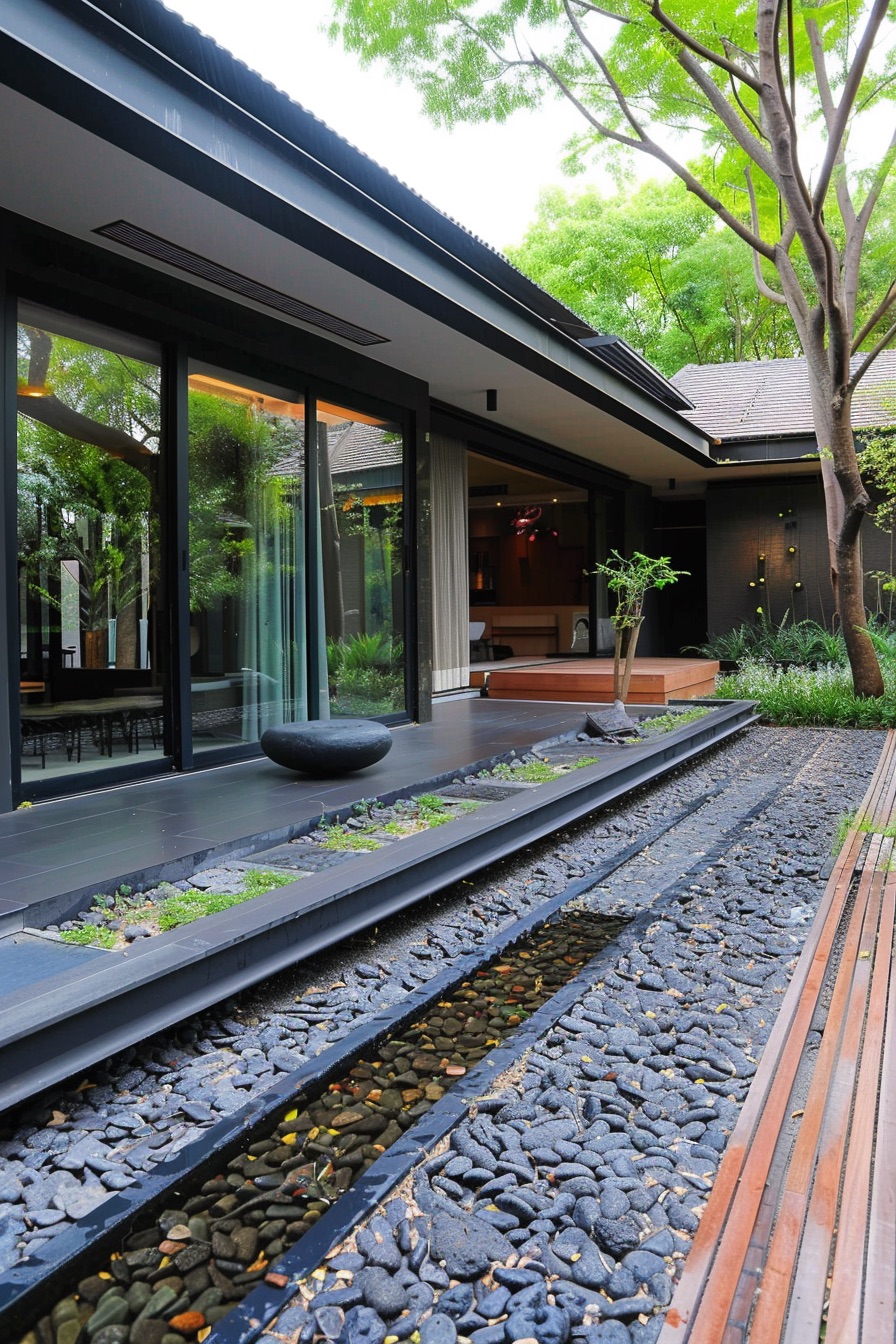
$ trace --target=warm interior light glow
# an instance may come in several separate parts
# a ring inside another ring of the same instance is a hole
[[[43,398],[53,395],[53,391],[50,386],[43,384],[28,384],[20,382],[17,386],[17,396],[33,398]]]
[[[367,495],[350,497],[343,505],[343,512],[348,511],[350,507],[360,503],[367,507],[379,505],[388,505],[401,504],[404,496],[400,490],[382,491]]]
[[[262,410],[272,415],[288,417],[298,419],[304,419],[304,405],[302,401],[292,402],[204,374],[191,374],[188,380],[189,388],[194,391],[208,393]]]
[[[377,427],[387,428],[394,427],[391,422],[380,417],[349,409],[325,402],[319,400],[316,404],[317,419],[322,422],[330,424],[340,424],[348,422],[361,423]]]

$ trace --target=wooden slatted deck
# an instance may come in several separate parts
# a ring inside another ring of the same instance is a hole
[[[499,662],[494,664],[488,675],[488,695],[490,699],[510,699],[540,701],[566,701],[584,703],[610,703],[613,698],[613,658],[577,659],[548,659],[535,665],[508,667]],[[689,699],[712,695],[720,663],[712,660],[687,658],[636,657],[627,702],[634,705],[667,703],[670,698]]]
[[[658,1344],[816,1344],[893,1344],[896,1307],[896,977],[893,972],[896,877],[893,839],[883,834],[896,820],[896,732],[890,732],[864,801],[832,870],[820,907],[722,1163]],[[809,1033],[822,1030],[820,1043],[813,1045]]]

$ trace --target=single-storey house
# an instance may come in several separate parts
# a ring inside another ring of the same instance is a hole
[[[658,549],[690,574],[644,636],[644,652],[676,652],[717,624],[717,587],[728,583],[729,516],[764,513],[770,500],[808,519],[818,467],[798,454],[728,449],[728,431],[704,411],[691,373],[669,383],[622,341],[594,331],[500,256],[156,0],[0,0],[0,218],[3,330],[1,395],[4,490],[0,619],[8,643],[0,694],[0,807],[172,770],[188,770],[256,753],[263,728],[285,720],[363,713],[391,721],[428,719],[433,696],[469,685],[471,626],[495,646],[533,655],[595,651],[608,600],[590,569],[611,550]]]

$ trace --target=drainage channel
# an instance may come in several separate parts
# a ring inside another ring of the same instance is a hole
[[[383,1060],[383,1041],[406,1041],[414,1023],[425,1022],[435,1030],[435,1017],[443,1013],[440,1037],[412,1043],[415,1057],[430,1043],[438,1051],[437,1039],[453,1044],[453,1052],[439,1054],[437,1076],[422,1086],[423,1098],[402,1097],[402,1119],[394,1118],[402,1136],[369,1166],[373,1152],[362,1153],[357,1172],[349,1161],[344,1164],[353,1173],[353,1182],[338,1202],[327,1207],[337,1166],[326,1172],[329,1154],[316,1154],[299,1163],[295,1150],[289,1154],[290,1171],[311,1167],[300,1175],[309,1182],[303,1196],[320,1195],[312,1215],[326,1210],[318,1220],[296,1215],[284,1221],[283,1245],[293,1244],[286,1252],[291,1282],[296,1281],[295,1255],[301,1249],[303,1262],[313,1269],[330,1247],[405,1175],[418,1158],[464,1117],[471,1099],[547,1029],[553,1016],[565,1012],[581,991],[582,974],[575,980],[576,967],[569,962],[557,983],[569,982],[549,999],[543,971],[531,967],[524,941],[548,924],[548,954],[557,960],[574,953],[558,950],[557,938],[567,936],[551,923],[575,901],[603,883],[645,848],[687,820],[725,789],[730,782],[724,779],[675,813],[662,819],[640,837],[494,937],[487,945],[454,961],[399,1004],[386,1009],[363,1022],[340,1041],[290,1075],[285,1076],[230,1117],[203,1131],[199,1137],[162,1163],[138,1184],[114,1195],[86,1217],[42,1247],[31,1258],[7,1270],[0,1285],[0,1339],[11,1342],[21,1339],[28,1344],[143,1344],[147,1343],[182,1344],[175,1331],[160,1326],[170,1324],[164,1317],[143,1316],[139,1329],[124,1321],[102,1324],[102,1319],[90,1330],[95,1314],[83,1324],[80,1316],[96,1304],[100,1283],[125,1288],[113,1275],[111,1256],[120,1255],[127,1238],[135,1228],[148,1229],[165,1209],[188,1215],[182,1226],[190,1227],[189,1218],[197,1216],[180,1207],[186,1199],[200,1197],[202,1183],[238,1175],[243,1186],[243,1175],[225,1170],[227,1162],[241,1154],[258,1158],[266,1154],[247,1153],[247,1146],[301,1133],[298,1127],[275,1134],[286,1113],[309,1108],[308,1099],[331,1093],[330,1085],[350,1074],[360,1058],[378,1060],[389,1069],[394,1061]],[[273,1273],[268,1255],[264,1265],[257,1264],[251,1269],[240,1260],[230,1260],[232,1275],[254,1274],[242,1287],[260,1284],[251,1292],[252,1313],[247,1324],[237,1319],[248,1306],[227,1316],[227,1340],[254,1340],[259,1319],[270,1319],[282,1305],[282,1285],[265,1283]],[[485,1046],[485,1058],[477,1065],[473,1059],[478,1047],[474,1030],[456,1033],[472,1038],[463,1042],[448,1033],[458,1023],[470,1021],[469,999],[450,1015],[445,1005],[459,984],[463,993],[482,992],[481,974],[490,964],[503,992],[516,1003],[506,999],[487,1016],[483,1027],[490,1033],[478,1046]],[[166,1278],[187,1277],[172,1273],[159,1261],[136,1281],[155,1287]],[[461,1087],[449,1088],[440,1100],[434,1100],[433,1087],[446,1087],[449,1068],[466,1070],[458,1079]],[[421,1120],[406,1115],[422,1099],[436,1108]],[[491,1046],[499,1018],[509,1034],[503,1047]],[[304,1223],[306,1231],[296,1244],[293,1230],[286,1234],[286,1222]],[[390,1081],[391,1090],[412,1091],[410,1079],[398,1085],[398,1075]],[[278,1205],[280,1199],[273,1195],[251,1213]],[[597,959],[602,962],[615,957],[612,941]],[[656,917],[649,909],[636,919],[632,927]],[[548,1000],[541,1009],[526,995],[535,993]],[[360,1149],[376,1147],[377,1142],[354,1144],[347,1157]],[[299,1210],[310,1207],[310,1197],[304,1206],[290,1195],[290,1207]],[[254,1303],[267,1294],[266,1310],[259,1310]],[[463,1049],[455,1063],[451,1057],[462,1043]],[[92,1281],[85,1293],[78,1290],[85,1280]],[[516,949],[517,965],[510,962],[511,949]],[[340,1131],[340,1126],[326,1124],[323,1129]],[[184,1195],[187,1190],[200,1190],[200,1195]],[[221,1224],[213,1230],[230,1235]],[[755,810],[761,810],[769,801],[764,798]],[[583,975],[593,975],[593,967],[589,965]],[[47,1307],[59,1299],[47,1317]],[[728,838],[727,834],[718,841],[722,847]],[[350,1086],[369,1080],[353,1079]],[[295,1144],[274,1144],[294,1149]],[[214,1330],[216,1340],[223,1326]],[[166,1232],[179,1225],[169,1223]],[[197,1333],[182,1338],[200,1338]]]
[[[579,972],[619,932],[624,922],[577,910],[567,910],[461,981],[453,992],[430,1003],[424,1019],[405,1024],[361,1055],[339,1076],[313,1090],[296,1092],[271,1119],[245,1133],[239,1150],[224,1163],[220,1153],[171,1194],[165,1208],[151,1212],[123,1238],[122,1251],[68,1266],[77,1276],[51,1308],[19,1339],[27,1344],[186,1344],[217,1324],[261,1281],[284,1287],[275,1269],[278,1258],[312,1229],[324,1213],[467,1073]]]

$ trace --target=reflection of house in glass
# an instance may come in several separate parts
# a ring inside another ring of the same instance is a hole
[[[0,194],[7,320],[18,321],[16,412],[4,416],[7,495],[18,503],[1,514],[7,646],[21,655],[5,674],[10,733],[1,736],[0,805],[256,755],[261,729],[283,720],[363,713],[395,722],[430,718],[433,693],[469,691],[479,662],[603,653],[608,595],[589,571],[613,549],[663,554],[692,575],[665,596],[638,652],[671,654],[706,637],[708,611],[742,620],[749,591],[742,569],[762,552],[776,612],[817,616],[826,560],[817,464],[800,426],[764,421],[731,451],[697,426],[714,422],[695,380],[672,385],[622,342],[599,334],[484,245],[156,0],[68,0],[35,0],[5,7]]]

